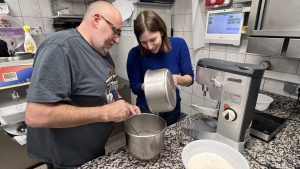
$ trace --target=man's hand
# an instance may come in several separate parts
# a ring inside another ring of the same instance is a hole
[[[118,122],[126,120],[129,117],[133,115],[138,115],[141,113],[139,107],[132,105],[128,103],[123,100],[119,100],[110,104],[106,105],[108,109],[107,116],[107,121],[113,121]]]

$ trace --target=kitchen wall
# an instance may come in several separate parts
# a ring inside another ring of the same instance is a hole
[[[41,44],[46,37],[54,32],[53,26],[52,25],[53,21],[52,17],[55,13],[54,9],[62,9],[68,7],[70,14],[78,15],[83,14],[86,9],[86,5],[85,0],[5,0],[9,7],[10,12],[9,15],[14,17],[18,19],[22,24],[26,24],[32,27],[41,27],[42,31],[42,35],[33,35],[33,37],[38,46]]]
[[[246,54],[246,49],[248,38],[248,36],[244,35],[242,37],[241,45],[237,47],[230,45],[208,44],[199,50],[194,51],[193,46],[193,39],[198,37],[193,37],[192,28],[192,0],[177,0],[172,8],[173,14],[173,23],[174,35],[185,39],[190,49],[191,58],[195,70],[195,65],[200,58],[213,58],[237,62],[246,63],[258,64],[262,61],[269,61],[272,65],[272,71],[268,71],[262,81],[260,88],[262,90],[290,97],[296,98],[296,95],[291,95],[283,90],[285,82],[283,79],[295,81],[300,83],[300,60],[289,59],[276,56],[265,56],[247,53]],[[213,106],[217,103],[215,100],[211,100],[208,95],[204,98],[200,85],[195,82],[191,87],[180,87],[182,102],[182,111],[189,114],[196,112],[189,106],[192,104],[196,104],[202,106]],[[205,0],[199,0],[202,16],[197,16],[195,18],[202,17],[205,25],[206,17],[206,9],[204,4]],[[244,6],[244,4],[234,4],[234,6]]]
[[[237,47],[230,45],[207,44],[199,50],[194,51],[192,42],[194,37],[192,31],[192,0],[176,0],[174,6],[170,7],[155,5],[134,5],[136,9],[133,14],[133,19],[141,11],[147,9],[155,9],[156,12],[162,15],[168,14],[172,14],[172,25],[174,32],[174,36],[185,38],[190,50],[191,59],[195,69],[196,62],[201,58],[214,58],[244,63],[258,64],[262,61],[266,60],[271,62],[273,70],[268,72],[268,76],[263,79],[261,85],[261,89],[266,91],[294,98],[297,97],[283,91],[285,80],[296,79],[300,79],[300,60],[296,60],[271,56],[264,56],[246,53],[246,49],[248,37],[245,35],[242,36],[241,46]],[[42,34],[33,36],[38,46],[48,35],[54,32],[52,24],[53,21],[52,16],[56,12],[52,10],[68,7],[70,14],[78,15],[79,14],[83,14],[86,8],[86,0],[6,0],[10,10],[10,15],[15,17],[23,24],[27,24],[33,27],[42,27]],[[189,87],[180,87],[182,100],[182,110],[186,113],[192,113],[195,111],[189,107],[191,103],[203,106],[212,106],[216,104],[216,101],[210,99],[209,96],[204,97],[201,90],[201,86],[196,83]],[[199,0],[202,14],[202,18],[205,24],[206,18],[206,10],[203,0]],[[122,55],[122,57],[126,57],[127,53]],[[132,46],[136,45],[133,41]]]

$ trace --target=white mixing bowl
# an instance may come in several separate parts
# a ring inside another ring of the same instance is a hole
[[[268,109],[268,108],[273,101],[273,98],[267,95],[260,93],[258,95],[257,102],[255,108],[256,110],[263,111],[267,109]]]
[[[220,142],[219,141],[202,139],[203,140],[198,140],[190,142],[190,143],[185,146],[182,152],[182,160],[185,167],[186,168],[187,168],[189,160],[195,155],[197,154],[206,152],[213,153],[223,158],[236,169],[249,169],[249,166],[248,162],[242,154],[230,146]]]

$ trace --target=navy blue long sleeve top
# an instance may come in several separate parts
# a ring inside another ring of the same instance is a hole
[[[127,71],[132,92],[137,96],[136,104],[141,105],[148,108],[144,93],[142,89],[142,85],[144,82],[144,77],[147,70],[155,70],[163,68],[166,68],[170,70],[172,74],[178,74],[183,76],[186,75],[190,75],[192,78],[192,83],[194,80],[194,74],[188,47],[184,39],[176,37],[170,37],[171,47],[172,47],[171,51],[167,52],[168,53],[160,52],[156,53],[156,54],[148,52],[143,56],[140,55],[139,46],[137,46],[131,49],[128,55],[127,64]],[[180,97],[178,87],[176,90],[177,101],[177,105],[181,99]]]

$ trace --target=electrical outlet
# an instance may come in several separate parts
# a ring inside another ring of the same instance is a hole
[[[31,34],[34,35],[41,35],[42,33],[42,28],[40,27],[31,27]]]
[[[284,86],[284,91],[288,92],[292,94],[298,94],[298,91],[300,87],[300,84],[293,83],[287,82],[286,82]]]

